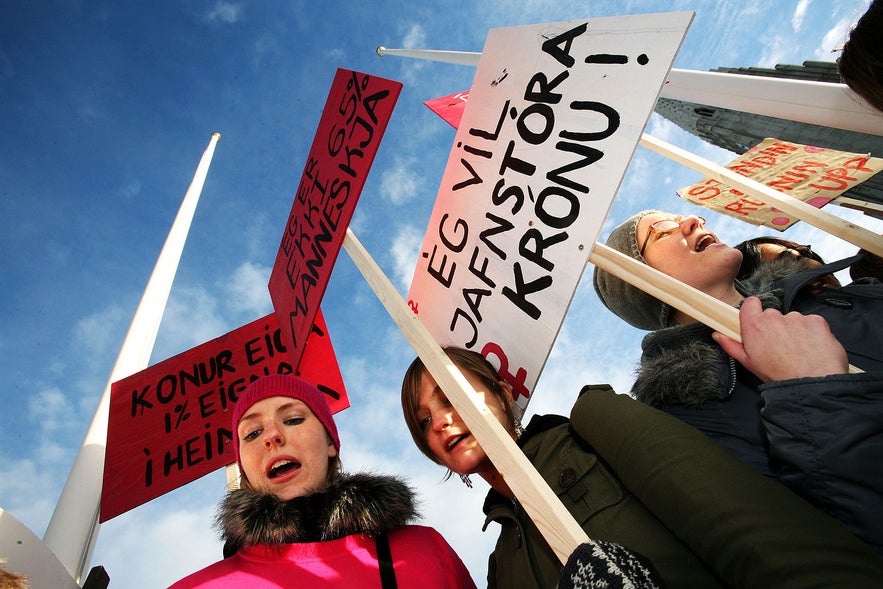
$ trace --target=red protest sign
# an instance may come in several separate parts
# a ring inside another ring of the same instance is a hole
[[[455,93],[450,95],[424,101],[424,105],[426,106],[456,129],[458,128],[470,93],[469,91]]]
[[[239,395],[251,381],[268,374],[294,372],[326,393],[333,413],[345,409],[349,402],[323,317],[319,310],[298,370],[293,371],[275,314],[271,314],[112,384],[106,453],[100,511],[101,523],[235,461],[230,443],[232,439],[231,410]]]
[[[331,88],[297,191],[283,234],[268,286],[273,304],[291,361],[297,365],[315,314],[323,295],[361,191],[402,86],[401,83],[348,70],[338,69]]]

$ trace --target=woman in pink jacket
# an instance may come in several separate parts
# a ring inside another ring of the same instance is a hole
[[[392,477],[364,474],[350,475],[340,472],[338,433],[325,397],[315,386],[290,375],[272,375],[254,381],[240,396],[233,410],[234,449],[242,475],[242,487],[229,493],[219,511],[218,520],[225,542],[224,552],[227,557],[175,583],[171,589],[206,588],[350,587],[379,588],[393,587],[472,588],[476,587],[460,558],[435,529],[410,524],[416,517],[413,493],[406,484]]]

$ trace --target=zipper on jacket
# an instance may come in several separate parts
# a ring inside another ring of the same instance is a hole
[[[731,356],[727,355],[730,369],[730,374],[731,378],[728,393],[727,391],[726,397],[729,397],[733,394],[736,384],[737,375],[736,370],[736,364],[735,359]]]
[[[516,532],[517,548],[521,549],[523,542],[521,520],[521,513],[522,509],[516,497],[513,496],[510,500],[512,504],[512,509],[513,509]]]

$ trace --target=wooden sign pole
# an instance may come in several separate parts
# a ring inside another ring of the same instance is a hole
[[[591,263],[694,318],[715,330],[741,342],[739,315],[737,309],[715,298],[603,244],[596,243],[589,257]],[[862,373],[862,369],[849,365],[849,373]]]
[[[390,281],[348,228],[343,244],[347,252],[388,312],[471,431],[560,560],[564,563],[577,546],[588,541],[588,537],[496,418],[480,399],[458,368],[452,363],[426,328],[412,311]]]
[[[883,256],[883,237],[852,223],[785,194],[756,181],[657,138],[644,134],[640,141],[641,145],[674,161],[719,181],[738,188],[748,194],[778,208],[788,214],[879,256]]]

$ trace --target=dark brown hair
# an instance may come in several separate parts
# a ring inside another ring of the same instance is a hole
[[[500,385],[501,380],[496,370],[490,362],[479,353],[458,347],[448,347],[443,349],[450,360],[462,371],[467,371],[474,375],[486,386],[488,391],[502,401],[505,408],[507,420],[503,425],[506,430],[512,433],[515,429],[515,416],[511,396],[507,388]],[[403,414],[413,440],[420,451],[434,462],[442,464],[430,449],[418,415],[421,379],[426,367],[418,356],[408,368],[403,378],[401,399]]]
[[[838,68],[842,81],[877,110],[883,111],[883,0],[874,0],[864,15],[860,18],[850,34],[837,61]]]
[[[747,240],[735,245],[735,249],[739,250],[743,255],[742,261],[737,276],[737,280],[745,280],[755,273],[757,269],[763,262],[759,246],[765,244],[770,244],[779,245],[795,252],[801,257],[817,261],[821,264],[824,264],[824,260],[807,245],[802,245],[787,239],[775,237],[759,237]]]

